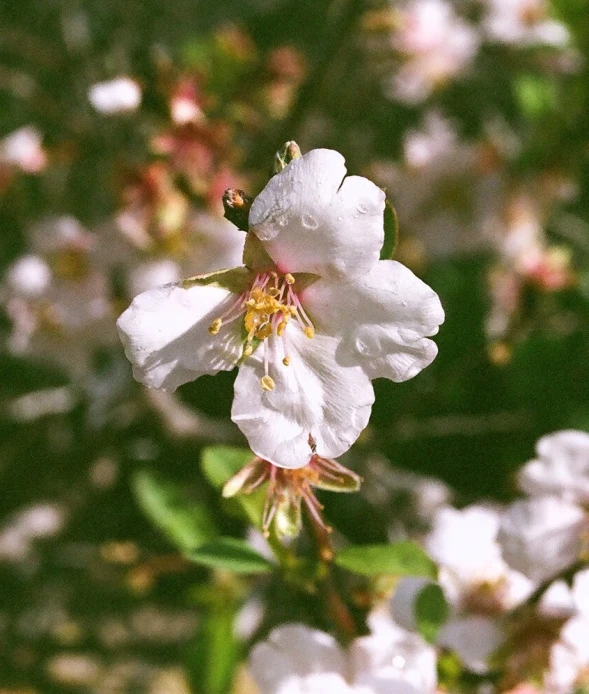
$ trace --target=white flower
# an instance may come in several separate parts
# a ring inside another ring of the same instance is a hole
[[[460,658],[466,668],[472,672],[483,674],[488,671],[488,660],[493,653],[500,645],[504,637],[503,631],[494,619],[480,615],[470,615],[465,617],[450,620],[447,624],[442,627],[438,640],[439,644],[454,651]]]
[[[339,646],[333,637],[323,632],[299,624],[289,624],[274,629],[266,641],[256,645],[250,654],[250,665],[252,673],[260,689],[260,694],[429,694],[434,692],[436,685],[436,664],[435,651],[420,639],[396,627],[381,633],[355,639],[348,652]]]
[[[501,42],[522,46],[537,44],[545,44],[557,46],[563,46],[568,42],[569,36],[568,31],[564,25],[548,16],[548,7],[545,0],[485,0],[488,7],[488,13],[484,23],[485,30],[491,38]]]
[[[479,43],[479,39],[474,29],[456,15],[450,2],[442,0],[413,0],[401,12],[401,27],[399,33],[393,37],[393,46],[405,56],[405,61],[391,82],[391,90],[393,95],[400,100],[409,103],[417,103],[427,98],[437,87],[465,70],[476,54]]]
[[[93,353],[97,347],[113,343],[116,338],[107,275],[92,267],[90,252],[96,240],[71,216],[46,219],[32,229],[32,245],[38,254],[25,256],[19,259],[9,268],[2,288],[5,295],[6,312],[12,321],[12,330],[8,340],[9,350],[14,354],[35,356],[56,362],[78,378],[90,372]]]
[[[91,86],[88,92],[88,98],[93,107],[102,114],[109,115],[135,111],[138,107],[141,101],[141,89],[136,81],[126,76],[122,76],[108,81],[97,83]]]
[[[586,526],[586,518],[582,509],[553,495],[514,502],[502,517],[498,538],[504,557],[508,564],[535,582],[540,583],[554,576],[574,564],[578,557],[581,549],[581,535]]]
[[[0,140],[0,163],[3,163],[15,166],[28,173],[37,173],[43,169],[47,162],[47,157],[45,152],[42,147],[42,137],[38,130],[33,126],[24,126],[6,136],[4,139]]]
[[[585,504],[589,501],[589,434],[579,431],[566,430],[542,437],[536,444],[537,458],[527,463],[520,471],[518,477],[519,487],[526,493],[534,496],[541,495],[557,495],[568,501]]]
[[[489,159],[484,143],[465,142],[457,134],[451,122],[435,111],[427,113],[420,128],[408,130],[403,139],[404,162],[398,166],[382,161],[372,167],[376,181],[386,187],[398,214],[401,228],[421,245],[430,256],[445,257],[453,254],[477,251],[492,245],[497,230],[502,224],[501,216],[505,185],[500,168],[492,163],[484,169],[481,163]]]
[[[500,523],[500,513],[488,507],[474,505],[462,510],[447,508],[441,510],[435,517],[432,530],[425,540],[425,545],[430,555],[440,566],[439,580],[450,602],[459,609],[465,605],[472,607],[478,606],[484,610],[492,609],[498,612],[511,609],[525,600],[534,589],[534,584],[522,574],[510,568],[501,556],[501,548],[497,540]]]
[[[437,295],[399,262],[378,259],[383,240],[384,192],[365,178],[346,175],[343,156],[331,150],[313,150],[273,177],[252,205],[244,259],[246,266],[158,288],[139,295],[118,321],[119,332],[136,378],[148,386],[172,390],[189,380],[239,366],[232,415],[257,456],[282,467],[297,468],[308,464],[312,451],[323,457],[336,457],[347,451],[367,424],[374,397],[371,378],[384,377],[401,382],[414,376],[434,359],[438,348],[426,337],[436,333],[444,315]]]

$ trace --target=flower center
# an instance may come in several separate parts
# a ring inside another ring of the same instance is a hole
[[[313,338],[315,333],[314,326],[304,310],[294,290],[295,278],[290,272],[282,275],[273,271],[258,274],[251,285],[226,312],[212,322],[208,329],[211,334],[216,335],[223,326],[243,316],[243,323],[246,334],[243,350],[243,358],[250,357],[258,343],[264,343],[264,365],[265,373],[259,382],[262,388],[269,391],[275,388],[275,381],[269,374],[269,358],[276,359],[276,350],[269,347],[268,338],[274,336],[280,339],[283,354],[282,363],[286,367],[291,364],[286,333],[286,327],[292,318],[297,321],[308,338]]]

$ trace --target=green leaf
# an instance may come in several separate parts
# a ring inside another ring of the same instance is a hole
[[[242,656],[239,644],[235,635],[234,624],[238,605],[234,599],[221,593],[217,601],[204,610],[187,664],[187,669],[193,685],[193,691],[205,692],[209,694],[226,694],[229,690],[238,662]]]
[[[269,561],[254,550],[243,540],[227,537],[222,537],[199,547],[186,554],[187,558],[196,563],[209,567],[243,574],[260,573],[266,573],[272,571],[274,567]]]
[[[437,570],[434,563],[420,546],[410,541],[403,541],[393,544],[349,546],[335,556],[335,563],[341,567],[352,572],[368,576],[375,576],[385,574],[436,577]]]
[[[205,448],[202,454],[201,461],[201,465],[203,473],[210,483],[217,489],[221,489],[225,482],[242,468],[247,463],[255,456],[247,449],[230,446],[219,445]]]
[[[147,470],[142,470],[134,475],[133,486],[136,497],[142,509],[154,524],[159,527],[170,540],[174,544],[183,551],[189,551],[210,540],[218,534],[214,525],[203,506],[189,500],[180,486],[176,483],[162,479],[157,475]]]
[[[557,102],[557,96],[554,84],[545,77],[531,74],[522,74],[514,80],[514,85],[515,93],[521,109],[525,116],[530,119],[536,119],[555,109]]]
[[[437,584],[427,584],[419,593],[416,597],[414,604],[414,612],[417,629],[424,639],[430,643],[434,643],[438,635],[440,629],[449,617],[449,607],[441,587]]]
[[[398,237],[398,220],[396,212],[392,204],[386,199],[384,214],[384,242],[380,254],[380,260],[392,259],[396,248]]]

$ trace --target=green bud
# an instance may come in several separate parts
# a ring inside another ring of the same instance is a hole
[[[297,143],[293,141],[289,141],[275,154],[274,161],[273,172],[278,173],[284,169],[289,163],[295,159],[300,158],[302,155],[301,151]]]

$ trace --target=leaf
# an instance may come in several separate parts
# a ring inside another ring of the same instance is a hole
[[[441,587],[437,584],[432,583],[425,586],[417,595],[414,604],[414,613],[417,629],[424,639],[430,643],[435,643],[440,629],[449,617],[449,607]]]
[[[236,668],[242,654],[235,634],[234,623],[238,606],[235,600],[226,595],[220,595],[219,600],[205,609],[192,647],[187,666],[193,685],[193,691],[201,691],[210,694],[226,694],[229,690]]]
[[[220,569],[242,574],[265,573],[272,571],[274,567],[268,560],[254,550],[243,540],[227,537],[222,537],[199,547],[186,554],[187,558],[194,562],[211,568]]]
[[[397,245],[398,235],[398,219],[397,214],[392,204],[387,200],[385,201],[384,218],[384,242],[380,254],[380,260],[392,259]]]
[[[203,506],[187,499],[182,488],[176,483],[167,480],[163,480],[157,475],[147,470],[137,472],[132,483],[136,497],[142,509],[154,524],[178,547],[183,551],[189,551],[210,540],[218,534],[211,519]]]
[[[202,454],[201,461],[201,465],[203,473],[208,480],[215,488],[219,489],[224,485],[226,481],[236,473],[255,456],[247,449],[230,446],[219,445],[205,448]]]
[[[437,571],[436,566],[420,546],[410,541],[402,541],[394,544],[360,545],[347,547],[338,553],[335,558],[335,563],[341,567],[352,572],[368,576],[375,576],[385,574],[436,577]]]

